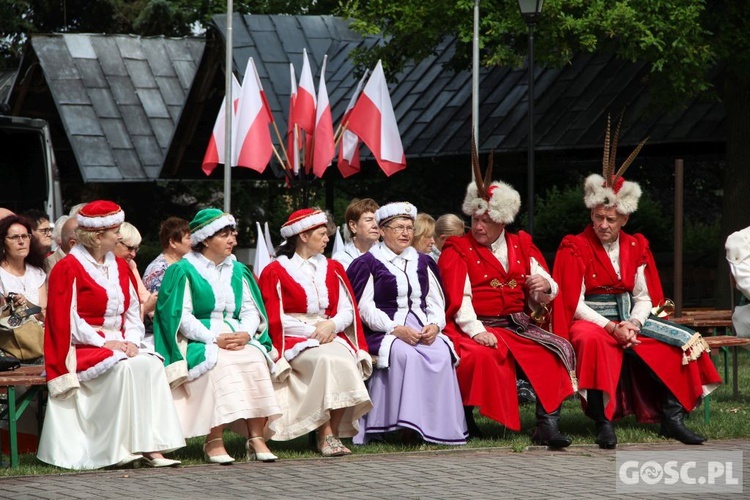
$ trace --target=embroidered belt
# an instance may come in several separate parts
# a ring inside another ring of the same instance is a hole
[[[710,352],[710,348],[700,334],[691,329],[681,325],[661,319],[651,314],[641,327],[640,334],[658,341],[681,348],[683,352],[682,364],[685,365],[699,358],[703,352]],[[632,309],[632,295],[626,292],[617,294],[598,294],[585,296],[585,303],[596,312],[616,323],[629,317]]]
[[[568,371],[574,391],[578,391],[578,384],[576,376],[576,359],[573,347],[567,340],[553,333],[547,331],[535,325],[530,317],[523,312],[519,312],[506,316],[478,316],[478,320],[488,327],[501,328],[509,330],[524,338],[531,340],[541,345],[556,354]]]

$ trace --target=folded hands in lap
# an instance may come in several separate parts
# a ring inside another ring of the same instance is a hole
[[[315,324],[315,329],[310,336],[310,338],[318,340],[321,344],[325,344],[333,341],[336,335],[335,328],[335,323],[331,320],[324,320],[326,321],[321,321]]]
[[[113,351],[120,351],[125,353],[128,357],[132,357],[138,354],[139,349],[137,345],[131,342],[127,341],[121,341],[111,340],[104,343],[103,347],[107,348]]]
[[[250,335],[246,332],[235,332],[231,333],[226,333],[218,335],[216,342],[219,348],[227,350],[241,350],[250,340]]]

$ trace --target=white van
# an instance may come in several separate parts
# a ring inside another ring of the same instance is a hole
[[[57,168],[48,125],[46,120],[0,115],[0,207],[5,207],[17,213],[32,208],[42,210],[47,213],[52,221],[62,215],[62,201]]]

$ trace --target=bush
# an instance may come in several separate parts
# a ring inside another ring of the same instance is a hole
[[[534,241],[543,252],[555,252],[563,237],[568,234],[579,234],[590,222],[590,212],[583,203],[583,193],[579,184],[561,189],[555,186],[536,198],[534,226]],[[642,233],[650,240],[652,251],[656,252],[671,251],[673,244],[672,218],[665,217],[665,211],[645,192],[640,200],[638,211],[631,215],[625,230],[629,233]],[[522,216],[521,225],[526,225],[526,217]]]

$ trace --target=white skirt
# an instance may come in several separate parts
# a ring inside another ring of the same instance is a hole
[[[44,462],[68,469],[95,469],[115,464],[130,454],[146,452],[168,452],[186,446],[170,392],[163,365],[159,358],[146,354],[139,355],[118,362],[106,372],[92,380],[82,383],[75,396],[64,400],[49,398],[37,457]]]
[[[339,426],[339,437],[351,437],[357,434],[359,427],[358,420],[373,407],[366,387],[362,379],[355,356],[347,347],[335,341],[317,347],[305,349],[290,361],[291,373],[284,382],[275,384],[277,398],[283,411],[282,418],[273,423],[276,434],[273,439],[280,441],[290,440],[314,430],[330,420],[330,411],[338,409],[346,410]]]
[[[231,430],[248,437],[246,419],[268,417],[270,423],[281,415],[281,410],[277,402],[266,359],[259,349],[248,344],[244,349],[236,351],[218,349],[217,363],[213,368],[196,379],[182,385],[171,391],[185,438],[207,435],[212,428],[222,425],[228,425]],[[265,431],[272,435],[272,430]]]

